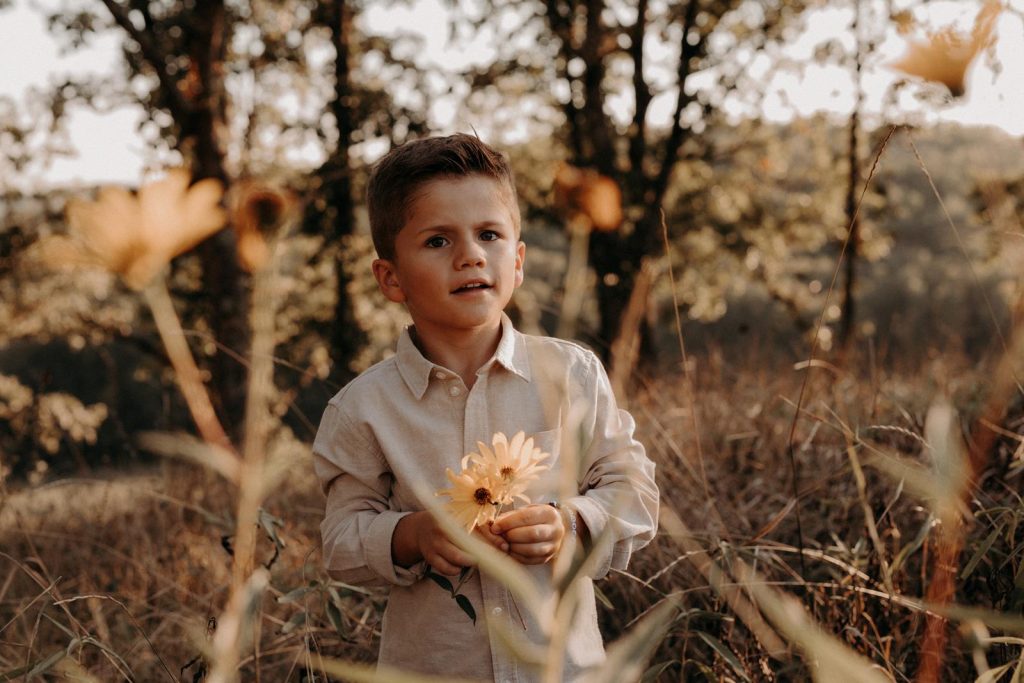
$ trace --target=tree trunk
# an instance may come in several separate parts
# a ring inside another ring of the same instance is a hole
[[[861,46],[859,30],[860,6],[859,0],[855,0],[854,8],[853,31],[855,39],[855,77],[856,99],[850,118],[847,155],[848,159],[848,181],[845,208],[849,232],[847,241],[845,269],[846,274],[839,332],[841,348],[844,353],[848,351],[854,337],[855,313],[855,290],[857,265],[860,243],[859,218],[857,210],[857,192],[860,184],[859,161],[859,115],[863,97],[861,78],[862,64]]]
[[[344,0],[338,0],[327,9],[333,44],[336,50],[335,71],[335,94],[330,106],[336,122],[338,138],[334,153],[321,169],[321,191],[325,206],[323,218],[328,223],[324,226],[328,244],[337,247],[335,266],[337,281],[337,298],[329,336],[333,362],[330,377],[335,384],[343,384],[353,377],[348,364],[365,342],[365,334],[356,321],[348,288],[353,279],[342,258],[343,239],[353,233],[355,220],[351,169],[349,163],[349,152],[354,128],[349,58],[352,35],[352,7]]]
[[[212,385],[215,402],[230,433],[239,434],[242,426],[248,370],[233,354],[247,355],[249,349],[250,333],[247,316],[249,308],[248,279],[238,265],[234,231],[222,230],[198,248],[203,268],[202,279],[210,326],[219,348],[211,363]],[[227,39],[224,2],[209,0],[196,5],[197,25],[204,33],[192,42],[191,52],[192,68],[197,71],[200,88],[191,115],[190,137],[182,140],[183,145],[192,145],[194,180],[217,178],[227,185],[220,131],[225,130],[224,52]]]

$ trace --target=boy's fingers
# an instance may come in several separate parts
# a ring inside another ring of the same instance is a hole
[[[537,543],[535,544],[512,544],[510,547],[510,556],[523,564],[542,564],[548,562],[554,555],[557,549],[556,545],[552,543]]]
[[[461,568],[452,564],[443,558],[439,556],[428,562],[434,571],[440,574],[448,576],[456,576],[461,572]]]
[[[429,563],[440,573],[450,576],[459,574],[464,567],[473,566],[475,563],[472,559],[453,548],[451,552],[446,552],[438,556],[436,566],[434,562]]]
[[[533,544],[542,543],[554,540],[557,536],[557,529],[554,525],[540,524],[514,527],[504,533],[504,537],[511,545],[520,544]]]
[[[501,536],[491,532],[491,530],[487,527],[477,527],[477,532],[485,541],[503,552],[507,552],[509,548],[508,542]]]
[[[429,564],[438,572],[449,576],[458,574],[464,567],[471,566],[475,564],[471,557],[462,552],[459,548],[446,539],[444,539],[435,548],[431,558],[426,558]]]
[[[554,508],[547,505],[532,505],[525,508],[511,511],[498,516],[491,526],[491,531],[496,534],[503,534],[516,527],[529,526],[551,523],[554,517],[560,513]]]

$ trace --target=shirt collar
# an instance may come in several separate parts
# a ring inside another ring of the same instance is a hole
[[[425,393],[429,384],[431,373],[436,370],[450,371],[426,359],[414,343],[411,336],[411,327],[406,327],[402,332],[397,344],[396,361],[399,373],[415,397],[420,400]],[[514,327],[509,317],[502,312],[501,320],[502,336],[491,360],[484,364],[483,369],[495,362],[529,383],[531,376],[525,339]]]

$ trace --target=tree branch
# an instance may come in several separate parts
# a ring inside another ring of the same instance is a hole
[[[646,115],[652,98],[651,91],[643,76],[644,64],[644,51],[643,46],[646,29],[646,19],[648,0],[639,0],[638,5],[636,22],[629,32],[631,41],[629,54],[633,62],[633,84],[635,103],[635,109],[629,144],[631,187],[643,187],[643,162],[646,149]]]
[[[184,121],[192,114],[192,108],[179,90],[176,82],[166,70],[164,56],[149,35],[137,29],[131,21],[125,8],[114,0],[101,0],[115,21],[139,46],[143,57],[155,72],[159,82],[161,91],[171,110],[172,117],[179,121]]]
[[[664,157],[653,187],[655,195],[650,205],[659,206],[664,196],[683,141],[685,131],[681,119],[682,112],[694,97],[686,94],[685,85],[691,69],[691,59],[699,54],[703,41],[703,37],[692,46],[687,39],[690,30],[694,25],[700,0],[690,0],[687,6],[682,25],[681,52],[677,72],[678,91],[670,136],[666,144]]]

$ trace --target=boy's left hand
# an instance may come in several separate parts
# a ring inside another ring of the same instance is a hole
[[[537,504],[500,514],[490,527],[490,533],[501,536],[509,543],[509,555],[523,564],[543,564],[553,559],[557,554],[565,534],[565,527],[562,514],[554,506]]]

